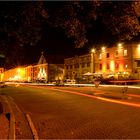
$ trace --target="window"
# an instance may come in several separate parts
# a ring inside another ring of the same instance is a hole
[[[66,65],[66,69],[68,69],[68,65]]]
[[[99,69],[102,70],[102,64],[99,64]]]
[[[127,56],[127,49],[125,49],[124,52],[124,56]]]
[[[137,60],[137,67],[140,67],[140,60]]]
[[[107,69],[110,69],[110,66],[107,62]]]
[[[128,67],[127,63],[126,65],[125,63],[124,68],[127,69]]]
[[[99,54],[99,59],[102,59],[102,54]]]
[[[74,66],[75,68],[79,68],[79,64],[75,64]]]
[[[90,67],[90,63],[88,61],[87,66],[88,67]]]
[[[118,49],[115,54],[116,56],[117,58],[119,54],[118,51]]]
[[[117,63],[115,63],[115,68],[118,69],[119,68],[119,64]]]
[[[82,63],[82,67],[86,66],[85,65],[85,63]]]
[[[72,65],[70,65],[69,68],[72,69]]]
[[[109,53],[107,53],[106,56],[106,58],[109,58]]]

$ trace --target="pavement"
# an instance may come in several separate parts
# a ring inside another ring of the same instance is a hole
[[[3,95],[0,95],[0,139],[9,139],[10,137],[10,128],[11,130],[10,126],[11,127],[10,119],[7,114],[10,112],[9,109],[4,109],[9,107],[8,106],[8,104],[7,106],[5,99],[4,101]],[[129,101],[130,95],[124,96],[122,96],[122,93],[118,94],[109,92],[108,93],[100,94],[98,96],[106,98],[118,99],[119,100],[123,98],[121,97],[124,97],[128,99],[127,101],[130,102],[128,101],[132,102],[132,101],[136,103],[136,102],[139,103],[140,103],[140,97],[131,97],[131,101],[130,99]],[[140,89],[140,86],[136,85],[137,86],[127,86],[130,88],[136,88]],[[22,116],[18,114],[18,115],[16,113],[16,117],[17,116],[19,117],[17,118],[22,118],[21,120],[23,120],[23,117],[20,117]],[[111,86],[111,85],[99,85],[102,86]],[[30,137],[26,134],[23,134],[28,137]],[[98,89],[97,87],[97,92],[96,92],[98,95]],[[20,136],[20,134],[18,138],[22,138]],[[23,128],[25,131],[25,126]],[[24,122],[22,121],[19,123]],[[14,111],[17,112],[17,111],[18,110]],[[113,86],[115,85],[112,85],[112,87]]]
[[[5,114],[0,114],[0,139],[8,139],[9,135],[9,121],[6,116]]]
[[[14,130],[15,126],[14,115],[11,110],[11,107],[9,105],[8,100],[7,100],[5,95],[1,94],[0,95],[0,139],[15,139],[14,135],[15,131],[14,133],[15,128]]]

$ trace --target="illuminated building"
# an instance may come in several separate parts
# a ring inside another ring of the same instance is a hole
[[[71,57],[73,58],[68,58],[64,60],[64,73],[65,79],[81,79],[83,75],[84,74],[88,72],[91,72],[91,55],[89,54],[84,54],[86,55]]]
[[[108,47],[104,46],[96,50],[94,47],[94,51],[92,51],[88,54],[65,59],[64,63],[64,67],[65,79],[69,78],[72,79],[81,78],[83,77],[83,73],[89,72],[94,73],[101,74],[106,78],[110,76],[110,75],[116,78],[117,79],[130,79],[128,78],[140,79],[140,44],[123,44],[119,43],[118,45],[112,47]]]
[[[3,76],[4,68],[0,68],[0,82],[4,81],[3,80]]]
[[[41,56],[37,64],[36,65],[32,65],[19,67],[13,69],[7,70],[3,72],[3,77],[2,81],[9,81],[26,82],[48,82],[58,80],[63,80],[64,70],[64,64],[51,64],[47,63],[47,62],[43,54],[43,51],[41,55]]]

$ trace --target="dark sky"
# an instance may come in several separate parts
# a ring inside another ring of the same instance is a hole
[[[50,26],[47,22],[43,22],[42,27],[42,37],[40,41],[34,46],[29,46],[31,45],[23,46],[26,47],[23,52],[24,56],[24,64],[28,64],[37,63],[41,54],[42,50],[48,62],[53,63],[63,62],[63,59],[69,57],[80,54],[84,54],[89,52],[92,48],[92,47],[103,44],[108,45],[110,45],[116,42],[117,38],[111,34],[111,33],[105,26],[100,18],[96,18],[98,19],[93,23],[93,27],[88,29],[86,34],[88,41],[87,45],[86,43],[83,48],[77,49],[74,46],[74,41],[72,38],[68,38],[65,33],[64,30],[59,27],[55,28]],[[22,6],[29,2],[24,1],[20,2],[14,1],[10,1],[12,2],[0,2],[0,16],[2,15],[6,15],[5,12],[12,15],[16,15],[22,8]],[[46,5],[50,8],[53,8],[57,13],[57,9],[59,5],[60,7],[63,2],[54,1],[52,2],[46,1]],[[1,32],[3,24],[7,23],[0,17],[0,32]],[[11,24],[6,25],[10,28],[17,28],[15,27],[11,27]],[[0,41],[2,41],[1,38]],[[19,24],[20,26],[20,21]]]

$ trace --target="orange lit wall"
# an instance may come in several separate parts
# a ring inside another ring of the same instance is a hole
[[[111,60],[110,63],[110,70],[114,72],[115,68],[115,65],[114,60]]]

